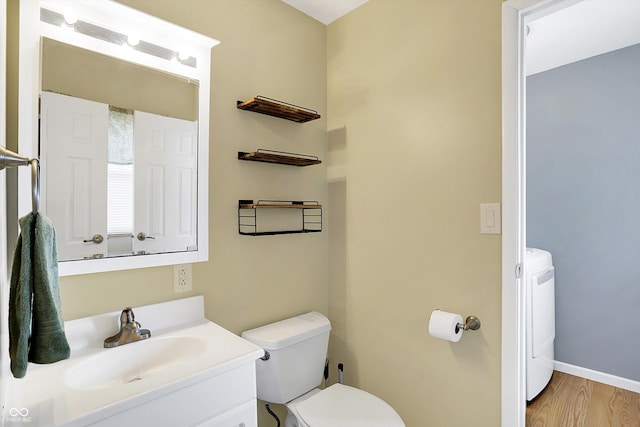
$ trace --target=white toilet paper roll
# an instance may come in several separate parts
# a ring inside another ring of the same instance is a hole
[[[453,342],[458,342],[462,335],[462,329],[457,327],[458,323],[464,324],[462,317],[460,314],[446,312],[441,310],[436,310],[431,313],[429,324],[429,332],[431,336]]]

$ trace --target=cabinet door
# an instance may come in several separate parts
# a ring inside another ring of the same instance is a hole
[[[190,385],[171,385],[158,397],[142,403],[144,396],[137,396],[138,400],[134,406],[113,415],[116,404],[105,410],[111,413],[106,417],[92,423],[84,422],[82,426],[101,427],[126,426],[180,427],[185,426],[218,427],[257,427],[257,414],[255,382],[255,362],[251,362]],[[104,417],[101,413],[93,413],[92,419]]]
[[[41,167],[42,179],[41,209],[50,217],[57,229],[58,260],[81,259],[107,253],[107,154],[108,132],[108,105],[73,97],[47,92],[42,92],[41,97],[41,126],[40,130],[42,163]],[[90,241],[94,235],[101,235],[104,239],[99,243]]]
[[[150,238],[141,240],[134,238],[134,251],[152,253],[195,249],[196,242],[197,220],[197,123],[184,120],[136,111],[134,118],[135,162],[135,195],[134,236],[142,233]]]
[[[208,420],[196,426],[197,427],[257,427],[257,407],[255,399],[254,401],[247,403],[225,413],[213,419]]]

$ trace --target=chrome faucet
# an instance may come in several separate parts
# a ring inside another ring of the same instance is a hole
[[[120,318],[120,329],[118,333],[104,340],[104,348],[111,348],[146,339],[151,336],[151,332],[147,329],[141,329],[141,325],[136,321],[132,308],[128,307],[122,311]]]

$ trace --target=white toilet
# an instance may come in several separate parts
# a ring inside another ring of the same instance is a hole
[[[269,403],[285,404],[288,410],[284,427],[405,427],[403,421],[391,406],[381,399],[369,393],[356,388],[337,383],[322,390],[317,388],[322,380],[331,325],[328,318],[317,312],[311,312],[243,332],[242,337],[264,349],[266,353],[264,358],[257,361],[257,394],[259,399]]]

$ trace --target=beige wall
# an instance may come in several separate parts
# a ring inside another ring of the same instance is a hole
[[[41,91],[48,91],[103,103],[120,108],[141,111],[193,121],[198,119],[198,85],[189,83],[187,79],[83,49],[43,37],[41,45]]]
[[[317,200],[325,204],[327,196],[325,164],[303,168],[238,161],[237,152],[265,148],[316,155],[324,160],[326,152],[326,27],[291,8],[279,0],[189,0],[189,8],[176,1],[122,0],[128,5],[220,40],[221,44],[212,50],[212,89],[209,220],[209,262],[194,265],[194,290],[205,295],[208,317],[235,332],[307,310],[328,311],[327,280],[328,233],[253,237],[238,235],[237,199]],[[259,94],[279,99],[318,110],[324,118],[301,124],[236,109],[236,100],[244,100]]]
[[[174,295],[172,267],[165,267],[62,278],[63,311],[66,319],[203,293],[208,317],[235,332],[311,309],[330,314],[333,325],[330,354],[334,381],[336,363],[345,362],[345,381],[380,395],[397,409],[409,427],[438,426],[500,425],[500,236],[479,235],[479,203],[500,200],[500,0],[373,0],[326,28],[278,0],[189,0],[188,5],[178,0],[120,0],[124,3],[222,41],[212,52],[211,170],[210,183],[210,262],[194,264],[194,292]],[[241,198],[314,199],[326,204],[325,233],[263,237],[238,236],[236,201]],[[234,102],[260,94],[317,109],[324,118],[303,125],[237,110]],[[481,317],[482,330],[468,333],[456,345],[429,337],[427,323],[430,312],[437,308]],[[237,161],[236,151],[252,151],[260,147],[318,155],[324,164],[300,168]],[[276,425],[259,409],[261,427]]]
[[[237,229],[237,199],[315,200],[327,204],[326,163],[303,168],[238,161],[237,152],[266,148],[315,155],[326,161],[326,27],[278,0],[190,0],[187,8],[183,1],[123,0],[122,3],[220,40],[221,44],[212,50],[209,227],[210,261],[193,265],[194,292],[174,295],[172,267],[164,267],[61,278],[61,295],[65,320],[123,308],[128,305],[138,306],[196,294],[204,294],[207,317],[236,333],[255,326],[310,310],[328,311],[327,271],[328,233],[255,237],[239,235]],[[323,117],[316,121],[300,124],[236,109],[237,102],[257,95],[268,96],[317,110]],[[273,423],[261,406],[259,410],[261,425],[268,426]]]
[[[346,361],[345,380],[380,395],[398,410],[408,427],[437,426],[500,426],[501,246],[499,235],[479,235],[479,203],[500,201],[501,139],[501,0],[372,0],[328,27],[328,122],[330,158],[336,160],[328,168],[346,176],[345,184],[330,184],[330,201],[343,199],[344,206],[331,213],[345,218],[346,240],[331,235],[330,251],[343,249],[347,255],[342,278],[332,275],[330,313],[335,327],[331,358]],[[428,336],[428,316],[436,308],[480,317],[483,328],[466,334],[455,344]]]

